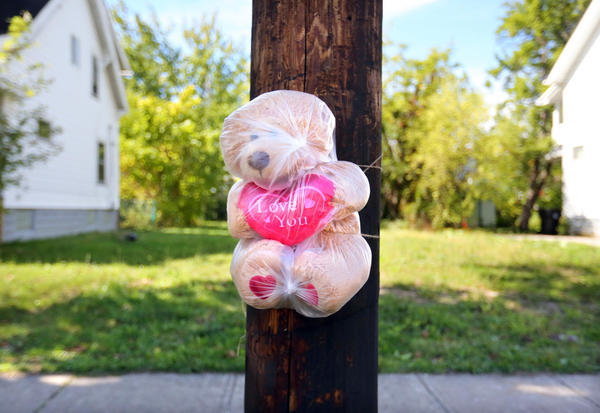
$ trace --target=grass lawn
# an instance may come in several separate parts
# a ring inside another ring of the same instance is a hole
[[[124,242],[118,234],[91,234],[52,240],[0,245],[0,371],[64,371],[86,373],[162,370],[185,372],[211,370],[242,371],[244,366],[244,311],[228,273],[230,254],[236,243],[228,234],[224,223],[209,223],[197,229],[177,229],[140,233],[138,242]],[[519,371],[600,372],[600,248],[573,244],[520,240],[483,232],[444,231],[438,233],[407,230],[391,223],[382,230],[379,365],[383,372],[424,371],[510,372]]]

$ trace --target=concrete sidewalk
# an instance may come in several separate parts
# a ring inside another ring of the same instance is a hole
[[[569,235],[554,235],[532,234],[502,234],[502,236],[511,238],[519,240],[540,241],[557,242],[561,244],[575,243],[593,246],[600,247],[600,238],[596,237],[592,237]]]
[[[136,412],[179,412],[226,413],[243,411],[244,376],[237,374],[159,374],[146,373],[103,377],[80,377],[68,375],[36,375],[0,374],[0,412],[9,413]],[[490,412],[538,412],[551,413],[555,412],[576,413],[600,412],[600,375],[473,375],[463,374],[441,375],[415,374],[385,374],[379,376],[379,412],[485,413]]]

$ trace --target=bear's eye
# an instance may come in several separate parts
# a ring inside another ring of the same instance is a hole
[[[259,136],[255,134],[254,134],[250,135],[250,137],[251,141],[255,140],[259,138]]]

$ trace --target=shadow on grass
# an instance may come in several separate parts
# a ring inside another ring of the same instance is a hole
[[[122,262],[131,265],[156,265],[166,260],[186,258],[194,256],[221,253],[232,253],[237,241],[228,234],[226,226],[215,224],[193,229],[168,229],[160,231],[151,231],[139,232],[137,241],[131,242],[124,239],[123,233],[95,233],[64,237],[54,239],[11,243],[0,245],[0,262],[35,263],[79,262],[101,264]]]
[[[551,308],[544,305],[528,303],[522,306],[500,295],[492,297],[482,296],[475,298],[467,291],[444,288],[417,288],[413,285],[397,285],[390,289],[383,289],[380,299],[379,340],[379,369],[384,372],[464,372],[477,373],[502,372],[506,373],[523,372],[600,372],[600,312],[598,306],[584,305],[574,302],[556,305]]]
[[[0,306],[0,325],[4,330],[4,340],[0,339],[0,358],[14,369],[29,371],[55,371],[97,373],[106,372],[163,370],[185,372],[213,370],[243,370],[244,356],[237,353],[244,330],[245,320],[237,293],[231,282],[195,281],[170,288],[147,288],[135,289],[112,284],[106,291],[94,291],[34,312],[28,312],[16,306]]]
[[[497,297],[535,303],[544,301],[595,304],[600,302],[600,267],[584,264],[563,264],[539,262],[533,262],[526,264],[491,264],[469,263],[462,266],[465,270],[471,272],[475,271],[479,279],[485,282],[486,287],[474,284],[465,288],[452,288],[443,285],[439,287],[419,286],[417,295],[415,286],[401,283],[393,283],[388,286],[392,293],[407,298],[422,299],[434,301],[454,302],[460,299],[479,295],[486,299]]]
[[[469,264],[468,267],[476,269],[482,279],[487,279],[493,287],[501,295],[508,298],[533,301],[567,301],[590,303],[598,302],[600,298],[600,266],[583,265],[571,264],[566,265],[553,263],[554,264],[538,263],[533,262],[526,264],[486,265],[476,264]]]
[[[595,266],[593,258],[573,259],[569,262],[533,260],[528,262],[503,264],[465,263],[462,268],[481,282],[419,285],[412,283],[396,283],[383,288],[380,300],[380,370],[387,372],[507,372],[600,372],[600,266]]]
[[[187,372],[210,371],[242,371],[244,366],[243,350],[244,318],[240,301],[233,284],[228,281],[205,281],[199,280],[165,288],[150,286],[135,288],[112,284],[106,290],[89,292],[36,311],[25,311],[17,305],[0,306],[0,359],[6,368],[35,372],[107,373],[133,371],[164,371]],[[503,297],[474,299],[454,290],[417,288],[407,284],[384,290],[380,299],[379,338],[380,369],[385,372],[512,372],[523,371],[600,372],[600,334],[597,310],[594,315],[576,303],[563,304],[557,312],[539,313],[526,308],[516,312]],[[410,295],[397,294],[406,290]]]

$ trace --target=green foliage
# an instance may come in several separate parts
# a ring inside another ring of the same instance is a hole
[[[218,139],[224,118],[246,100],[248,94],[247,63],[240,51],[224,38],[215,25],[215,20],[201,20],[182,32],[186,44],[181,48],[174,47],[169,39],[170,32],[162,30],[155,16],[151,22],[146,22],[138,15],[131,21],[123,4],[114,14],[121,31],[125,49],[133,70],[133,76],[127,82],[130,111],[121,121],[121,166],[122,170],[121,197],[125,199],[152,199],[157,201],[158,223],[162,225],[192,225],[199,219],[224,217],[227,191],[231,183],[224,169]]]
[[[119,225],[120,228],[139,229],[147,230],[152,229],[156,229],[156,201],[151,200],[127,199],[120,202],[120,214],[121,221]]]
[[[45,119],[45,112],[43,107],[39,105],[35,106],[28,104],[33,97],[43,89],[47,82],[42,76],[42,67],[39,63],[31,64],[26,64],[22,58],[23,53],[31,46],[29,35],[30,14],[26,13],[22,16],[16,16],[11,19],[6,40],[4,40],[0,54],[0,199],[3,189],[10,185],[18,185],[20,178],[19,170],[34,163],[45,159],[59,150],[58,145],[51,140],[52,136],[58,132],[58,128]]]
[[[535,107],[535,99],[542,94],[545,88],[541,83],[547,76],[586,8],[591,0],[518,0],[506,3],[506,13],[497,31],[498,36],[505,46],[503,54],[498,57],[498,66],[490,72],[503,81],[510,98],[503,106],[498,122],[498,137],[507,139],[503,146],[514,146],[512,150],[515,157],[514,168],[524,179],[512,181],[515,189],[509,201],[520,209],[519,226],[521,230],[527,230],[531,213],[538,200],[539,194],[554,192],[551,198],[560,199],[560,184],[558,184],[556,158],[551,154],[554,144],[551,138],[551,107]],[[511,133],[503,134],[510,128],[518,130],[519,134]]]
[[[526,166],[520,162],[527,148],[528,141],[522,137],[525,132],[526,124],[518,124],[509,116],[496,116],[495,123],[489,135],[487,151],[489,155],[488,161],[482,164],[482,171],[486,178],[493,186],[494,190],[489,193],[489,197],[494,203],[499,214],[498,221],[501,226],[513,227],[517,219],[524,203],[528,181]]]
[[[208,113],[212,108],[202,105],[193,85],[171,100],[164,100],[152,95],[144,97],[129,93],[130,113],[121,120],[121,155],[122,181],[121,196],[126,199],[154,199],[157,203],[159,223],[177,225],[192,224],[196,218],[204,218],[218,207],[219,198],[226,189],[226,184],[218,141],[219,129],[211,127],[209,118],[215,115]]]
[[[541,83],[548,74],[561,51],[571,35],[583,13],[589,4],[591,0],[517,0],[505,3],[506,13],[497,31],[500,40],[504,41],[505,47],[505,53],[498,57],[498,67],[493,70],[494,74],[503,75],[507,91],[520,103],[527,101],[533,109],[535,99],[546,89]],[[545,109],[535,109],[541,112]]]
[[[485,162],[487,147],[484,143],[486,137],[483,126],[488,116],[481,96],[472,90],[465,76],[459,73],[456,66],[450,62],[450,52],[433,50],[425,60],[406,59],[400,47],[399,53],[386,58],[386,76],[384,82],[383,126],[384,154],[383,181],[384,217],[403,218],[413,222],[439,227],[460,225],[463,219],[470,215],[476,199],[486,195],[487,188],[479,173],[481,163]]]
[[[120,32],[120,37],[128,58],[133,73],[131,78],[127,80],[128,89],[132,90],[141,95],[151,94],[160,98],[169,99],[178,92],[178,88],[181,84],[180,76],[182,51],[171,44],[169,37],[169,32],[161,28],[154,14],[150,23],[146,22],[138,14],[134,15],[132,21],[129,11],[123,2],[120,2],[114,10],[112,14]]]
[[[506,3],[506,13],[497,32],[504,48],[498,59],[498,66],[490,72],[503,82],[509,98],[498,110],[491,131],[483,126],[490,123],[481,97],[471,89],[466,78],[450,59],[449,52],[433,50],[424,60],[405,59],[402,48],[393,53],[388,46],[385,63],[383,110],[383,143],[384,161],[382,191],[384,217],[405,219],[412,223],[435,227],[456,226],[469,216],[477,199],[492,199],[499,213],[499,224],[509,226],[519,225],[521,231],[528,231],[533,208],[561,208],[560,165],[553,153],[554,143],[551,137],[551,107],[537,108],[534,103],[544,89],[542,81],[548,74],[590,0],[519,0]]]
[[[236,241],[228,235],[226,223],[212,222],[193,229],[169,229],[140,233],[138,242],[127,242],[115,234],[89,234],[50,240],[0,245],[0,371],[63,372],[90,373],[140,371],[244,371],[244,309],[227,271]],[[420,371],[509,372],[525,371],[600,372],[600,268],[600,249],[589,246],[525,240],[483,232],[449,230],[434,232],[406,230],[399,223],[385,223],[382,231],[379,363],[382,372]]]

